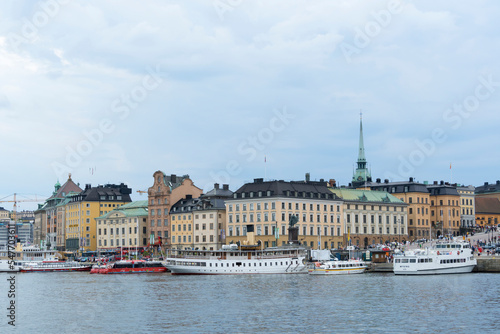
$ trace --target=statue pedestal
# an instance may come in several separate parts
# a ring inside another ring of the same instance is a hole
[[[291,242],[297,244],[299,243],[298,239],[298,235],[299,229],[298,227],[289,227],[288,230],[288,239],[289,243]]]

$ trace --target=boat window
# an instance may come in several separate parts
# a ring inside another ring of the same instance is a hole
[[[402,263],[408,263],[408,259],[402,259]]]
[[[410,259],[410,263],[416,263],[416,259]]]

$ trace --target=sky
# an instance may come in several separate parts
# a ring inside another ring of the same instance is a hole
[[[500,54],[500,4],[496,1],[476,1],[473,6],[464,1],[385,1],[227,0],[189,1],[143,0],[78,1],[58,0],[32,1],[0,1],[0,165],[0,199],[11,200],[14,193],[25,200],[50,197],[56,182],[64,183],[69,175],[83,187],[87,184],[125,183],[132,188],[134,201],[146,198],[135,191],[148,189],[153,183],[153,172],[160,170],[167,174],[189,174],[195,185],[207,192],[217,183],[228,183],[233,191],[256,178],[303,181],[305,173],[311,173],[311,180],[332,179],[345,186],[351,181],[357,158],[360,115],[362,111],[366,158],[373,178],[401,181],[413,177],[418,181],[443,181],[476,186],[497,181],[500,162],[499,146]],[[36,202],[19,202],[19,209],[34,209]],[[11,209],[12,202],[0,202],[0,206]]]

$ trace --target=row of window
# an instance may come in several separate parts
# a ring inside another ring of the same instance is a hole
[[[391,207],[393,211],[397,211],[398,206],[381,206],[369,205],[347,204],[347,208],[348,210],[353,209],[358,211],[361,206],[365,211],[369,206],[369,210],[374,211],[391,211]],[[399,206],[401,212],[404,212],[405,207],[403,206]]]
[[[288,210],[300,210],[299,207],[300,207],[299,203],[293,203],[289,202],[287,206],[285,202],[281,202],[281,209],[285,210],[288,208]],[[253,210],[262,211],[262,203],[249,203],[248,207],[250,211],[255,211]],[[329,205],[323,204],[323,211],[328,211],[328,207],[330,210],[330,212],[334,212],[336,206],[337,212],[340,212],[340,205]],[[317,212],[321,210],[321,204],[315,204],[309,203],[309,211],[314,211],[315,207]],[[263,206],[264,210],[269,210],[269,203],[264,201]],[[276,202],[271,202],[271,210],[276,210]],[[236,212],[240,211],[240,204],[235,204],[234,207]],[[241,204],[242,211],[247,211],[247,204]],[[305,211],[307,210],[307,204],[302,202],[302,210]],[[231,212],[233,211],[233,204],[228,204],[228,211]]]
[[[147,244],[147,238],[143,238],[142,241],[142,245],[137,245],[137,238],[131,239],[130,237],[128,245],[124,243],[126,239],[121,239],[121,245],[120,243],[120,239],[110,239],[109,246],[126,246],[124,247],[133,246],[146,246]],[[108,245],[107,239],[99,239],[98,242],[98,246],[103,247],[107,247]]]
[[[109,228],[109,234],[112,235],[114,234],[119,235],[120,233],[120,228],[116,227],[117,228]],[[106,228],[103,229],[99,228],[98,231],[98,235],[107,235],[107,233],[108,229]],[[124,235],[125,235],[126,231],[125,227],[122,227],[121,230],[121,234]],[[129,227],[128,232],[130,234],[132,234],[132,227]],[[134,234],[137,234],[137,227],[134,227]],[[146,227],[143,227],[143,234],[146,234]]]
[[[354,223],[359,223],[359,218],[361,215],[362,219],[362,223],[365,224],[367,223],[367,216],[369,215],[363,214],[364,215],[353,214],[347,214],[346,219],[346,223],[351,223],[351,215],[354,217]],[[400,223],[404,224],[404,217],[402,217],[394,215],[393,218],[393,223],[396,224]],[[373,225],[375,222],[375,215],[370,215],[370,221]],[[391,216],[387,215],[385,216],[386,220],[386,224],[390,224],[390,217]],[[382,225],[382,215],[377,215],[378,217],[378,223]]]
[[[253,213],[241,215],[242,220],[240,221],[240,214],[235,214],[234,216],[235,220],[233,222],[233,216],[231,213],[228,217],[228,222],[231,223],[235,222],[237,223],[244,222],[242,223],[250,222],[254,222],[254,218],[256,218],[255,222],[260,222],[276,221],[276,213],[274,212],[271,213],[271,220],[269,220],[269,213],[266,212],[262,215],[261,213],[255,213],[255,217]],[[291,217],[295,213],[281,213],[281,221],[290,221]],[[330,218],[330,223],[340,223],[340,215],[333,215],[333,214],[329,216]],[[323,217],[323,222],[328,224],[328,215],[324,214]],[[311,214],[309,216],[309,222],[314,222],[315,215]],[[302,222],[307,222],[307,215],[302,213]],[[321,222],[321,215],[317,213],[316,218],[316,222]],[[295,215],[300,222],[300,215],[296,213]]]
[[[396,235],[402,234],[406,234],[405,229],[404,227],[394,227],[393,230],[393,234]],[[360,232],[360,230],[358,226],[355,226],[354,232],[352,233],[359,234]],[[390,227],[386,227],[385,231],[386,233],[384,234],[391,234],[391,232]],[[363,234],[368,234],[368,230],[366,226],[364,226],[363,229]],[[378,234],[383,234],[383,229],[384,228],[380,227],[378,229]],[[373,225],[371,228],[371,234],[375,234],[375,228]]]

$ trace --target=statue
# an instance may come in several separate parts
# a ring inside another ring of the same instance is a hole
[[[291,215],[289,223],[289,226],[288,231],[289,231],[288,235],[289,239],[289,243],[292,243],[299,244],[298,237],[298,232],[299,228],[296,226],[295,226],[298,222],[298,217],[295,215]]]
[[[296,225],[298,223],[298,219],[296,215],[291,215],[289,223],[289,226],[293,228],[295,224]]]

